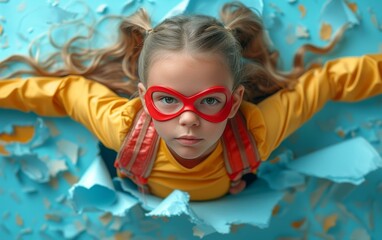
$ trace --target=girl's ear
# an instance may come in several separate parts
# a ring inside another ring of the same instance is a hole
[[[230,113],[228,117],[231,118],[232,118],[236,115],[237,111],[238,111],[243,99],[245,89],[243,85],[239,85],[237,89],[233,92],[233,105]]]
[[[139,82],[141,83],[138,83],[138,90],[140,99],[142,103],[142,105],[146,113],[148,113],[145,102],[145,98],[144,97],[146,92],[146,88],[143,83]]]

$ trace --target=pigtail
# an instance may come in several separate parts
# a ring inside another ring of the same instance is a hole
[[[304,61],[304,57],[307,51],[314,53],[323,54],[332,50],[344,33],[345,27],[342,28],[336,35],[333,41],[327,47],[319,47],[309,44],[304,45],[299,48],[294,57],[292,70],[288,72],[278,71],[277,66],[279,55],[277,51],[271,51],[265,33],[261,18],[255,12],[238,2],[223,5],[220,15],[222,21],[225,25],[234,35],[241,46],[244,63],[241,80],[246,89],[246,100],[254,102],[258,102],[271,95],[281,89],[293,89],[299,76],[317,65],[316,63],[305,68]]]
[[[138,60],[143,44],[145,38],[151,27],[151,22],[146,10],[140,9],[132,15],[126,18],[121,19],[119,27],[119,35],[116,43],[111,46],[98,49],[91,49],[78,46],[78,42],[90,39],[95,30],[93,29],[88,37],[82,36],[78,36],[74,37],[67,42],[56,52],[52,54],[44,62],[37,62],[35,55],[28,56],[14,55],[0,62],[0,70],[5,69],[10,65],[16,63],[21,63],[28,66],[28,70],[23,69],[11,72],[10,74],[1,78],[8,78],[26,74],[31,75],[57,77],[61,77],[69,75],[80,75],[86,78],[97,81],[105,85],[115,92],[131,95],[135,93],[137,89],[138,75]]]

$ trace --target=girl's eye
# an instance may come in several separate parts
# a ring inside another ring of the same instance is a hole
[[[216,98],[212,97],[208,97],[204,99],[203,99],[201,103],[204,104],[211,105],[215,105],[221,102]]]
[[[168,104],[172,104],[177,103],[177,100],[175,98],[167,96],[160,98],[160,101],[163,103]]]

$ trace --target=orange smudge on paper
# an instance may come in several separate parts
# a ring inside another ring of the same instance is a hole
[[[45,214],[45,219],[50,221],[57,222],[57,223],[62,221],[62,217],[56,214]]]
[[[298,7],[298,11],[299,10],[301,14],[301,18],[304,18],[306,15],[307,11],[305,7],[305,6],[300,4]]]
[[[16,214],[16,224],[19,226],[23,226],[24,225],[24,221],[20,215],[18,214]]]
[[[132,232],[128,231],[124,231],[124,232],[117,233],[114,235],[114,239],[117,240],[128,240],[132,238]]]
[[[291,223],[291,226],[296,229],[300,229],[303,224],[304,224],[306,220],[304,219],[300,219],[302,220],[295,221]]]
[[[354,3],[348,2],[346,3],[350,10],[354,13],[356,13],[358,9],[358,7],[357,3]]]
[[[329,216],[324,219],[323,224],[323,229],[325,233],[331,228],[335,226],[336,224],[337,218],[338,218],[337,214],[333,214]]]
[[[279,157],[275,157],[274,159],[270,160],[270,163],[274,164],[280,161],[282,159]]]
[[[10,134],[6,133],[1,133],[0,136],[0,142],[10,143],[13,142],[27,143],[28,142],[32,139],[35,133],[35,130],[33,126],[15,126],[13,129],[13,133]],[[0,154],[6,155],[10,154],[5,150],[5,145],[0,145]]]
[[[104,226],[108,225],[111,221],[113,217],[111,213],[108,212],[104,214],[99,217],[100,220],[103,226]]]
[[[344,138],[346,134],[345,133],[343,130],[337,130],[337,134],[339,137]]]
[[[69,172],[64,172],[63,174],[63,178],[71,185],[72,185],[78,182],[78,180],[77,176],[74,175]]]
[[[272,216],[273,216],[277,215],[280,211],[280,207],[281,209],[280,205],[276,205],[273,209],[272,212]]]
[[[321,39],[326,41],[330,40],[330,39],[332,35],[333,30],[331,25],[326,23],[323,23],[321,26],[320,33],[320,37]]]
[[[59,183],[57,178],[55,177],[51,177],[49,182],[48,183],[51,188],[56,189],[58,188],[58,183]]]

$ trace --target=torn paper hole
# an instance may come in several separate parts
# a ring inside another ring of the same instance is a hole
[[[11,143],[16,142],[23,143],[27,143],[31,141],[32,140],[35,133],[35,128],[32,126],[13,126],[12,128],[12,132],[10,133],[0,133],[0,144],[1,142],[0,149],[0,154],[7,155],[10,153],[6,150],[4,146]]]

